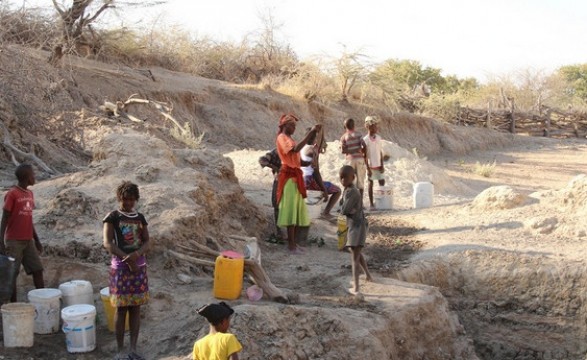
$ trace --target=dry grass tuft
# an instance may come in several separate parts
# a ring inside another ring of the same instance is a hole
[[[477,161],[473,168],[473,173],[474,173],[481,176],[489,178],[490,177],[494,174],[496,167],[496,162],[490,163],[482,164],[478,161]]]

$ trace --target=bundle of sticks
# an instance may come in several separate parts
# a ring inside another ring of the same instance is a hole
[[[273,301],[284,303],[289,303],[291,295],[287,294],[282,290],[273,285],[267,274],[259,262],[254,258],[244,259],[244,269],[254,283],[262,289],[264,294]],[[195,241],[188,241],[189,246],[179,244],[178,248],[182,249],[186,253],[181,253],[171,250],[167,250],[170,255],[180,260],[196,265],[214,267],[215,265],[214,259],[221,255],[221,252],[212,249]],[[233,240],[248,242],[255,242],[258,240],[253,237],[247,237],[235,235],[230,235],[229,238]]]

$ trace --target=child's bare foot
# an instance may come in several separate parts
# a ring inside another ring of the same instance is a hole
[[[373,282],[373,280],[372,276],[366,276],[366,281],[369,282]]]
[[[288,251],[290,255],[303,255],[304,253],[305,252],[298,247],[297,247],[293,249],[288,249]]]
[[[357,288],[356,288],[352,287],[354,288],[349,288],[348,290],[350,294],[354,295],[358,295],[360,294],[360,290]]]

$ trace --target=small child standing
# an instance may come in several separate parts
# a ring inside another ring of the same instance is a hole
[[[149,299],[149,294],[146,259],[144,255],[149,250],[149,234],[145,217],[141,213],[135,212],[135,204],[140,198],[138,185],[125,180],[117,189],[116,194],[119,205],[119,210],[112,211],[103,219],[103,245],[112,256],[110,271],[110,302],[116,309],[114,317],[118,354],[115,359],[144,360],[142,356],[137,354],[137,344],[140,326],[140,306],[147,303]],[[124,342],[125,320],[128,312],[129,316],[130,338],[130,354],[122,355]]]
[[[342,197],[340,210],[341,214],[346,216],[347,226],[347,241],[344,247],[349,247],[351,251],[351,261],[354,286],[351,290],[352,293],[359,293],[359,273],[361,268],[365,274],[367,281],[373,281],[364,257],[362,254],[362,249],[365,244],[367,232],[367,221],[364,214],[363,208],[362,199],[358,190],[353,184],[355,173],[354,169],[350,165],[345,165],[340,170],[339,175],[341,183],[344,188]]]
[[[349,165],[354,168],[356,175],[356,185],[362,196],[364,192],[364,180],[366,172],[365,161],[365,154],[366,146],[362,136],[359,132],[355,131],[355,123],[353,118],[347,118],[344,123],[345,132],[340,139],[342,153],[345,154],[346,165]]]
[[[365,125],[369,133],[363,139],[366,146],[365,157],[365,161],[367,169],[368,180],[369,184],[368,189],[368,193],[370,204],[370,210],[375,210],[375,206],[373,200],[373,181],[377,180],[380,186],[384,186],[385,184],[382,145],[382,140],[381,136],[377,134],[378,128],[378,119],[373,116],[367,116],[365,119]]]
[[[193,360],[238,360],[238,352],[242,351],[242,346],[235,335],[227,332],[230,326],[230,316],[235,312],[232,308],[224,302],[214,304],[208,304],[197,310],[198,314],[206,318],[210,325],[209,334],[195,342],[193,349]]]

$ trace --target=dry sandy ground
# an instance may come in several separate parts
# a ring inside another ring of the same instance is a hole
[[[299,347],[267,343],[275,334],[263,335],[263,314],[269,316],[271,311],[294,311],[285,318],[305,318],[318,308],[322,318],[331,309],[336,312],[355,311],[346,315],[352,318],[377,314],[413,301],[421,305],[427,293],[433,303],[441,301],[426,288],[395,282],[387,277],[395,271],[408,268],[411,261],[440,254],[458,253],[467,249],[480,250],[504,249],[527,254],[537,253],[560,259],[580,259],[584,256],[583,235],[558,229],[543,233],[524,224],[528,220],[546,215],[558,217],[558,224],[562,224],[568,215],[549,206],[548,202],[530,201],[513,209],[493,210],[484,208],[476,209],[471,205],[475,195],[493,185],[508,185],[525,195],[532,194],[538,199],[537,191],[554,199],[553,190],[563,189],[573,177],[586,172],[587,145],[583,142],[538,139],[533,145],[525,143],[511,148],[456,157],[443,157],[429,161],[411,158],[422,168],[435,167],[445,169],[452,182],[447,191],[436,194],[434,207],[427,209],[411,209],[411,195],[400,178],[395,179],[394,210],[370,213],[372,227],[366,250],[370,265],[374,268],[375,282],[363,286],[364,300],[347,295],[346,290],[350,284],[349,254],[336,251],[335,225],[322,221],[315,221],[309,236],[309,254],[302,256],[288,256],[283,245],[262,242],[263,262],[275,284],[298,294],[301,308],[280,308],[265,301],[255,305],[243,298],[233,303],[243,315],[234,320],[234,332],[250,347],[242,354],[245,359],[263,358],[254,354],[262,354],[268,358],[332,358],[329,351],[311,354],[315,344],[301,337],[302,355],[298,354]],[[187,355],[194,340],[206,331],[206,326],[193,312],[194,308],[213,299],[210,293],[212,282],[208,274],[177,264],[167,268],[159,263],[162,272],[151,276],[153,301],[146,307],[140,343],[150,359],[180,359]],[[257,159],[264,152],[245,150],[227,154],[235,163],[235,172],[246,195],[270,217],[270,190],[272,175],[258,166]],[[64,353],[63,334],[36,337],[42,345],[30,351],[2,350],[4,358],[56,358],[102,359],[111,355],[114,349],[113,337],[104,328],[103,319],[99,319],[98,348],[95,352],[75,357]],[[48,284],[55,287],[64,269],[92,281],[96,289],[105,285],[106,271],[104,265],[80,263],[74,260],[53,265],[52,258],[46,258]],[[331,146],[323,161],[335,163],[324,166],[325,177],[331,181],[338,166],[335,146]],[[488,178],[474,174],[471,170],[476,161],[497,163],[494,174]],[[371,348],[375,357],[381,344],[374,343],[339,351],[339,358],[354,358],[354,352]],[[180,272],[191,274],[192,284],[182,284],[175,275]],[[457,358],[475,358],[464,342]],[[30,278],[21,276],[22,289],[20,296],[31,287]],[[461,327],[452,313],[444,321]],[[344,327],[339,317],[332,315],[329,321]],[[281,357],[267,352],[272,346],[280,351]],[[394,158],[389,170],[403,165]],[[368,325],[375,328],[388,326],[375,322]],[[418,336],[418,332],[405,334],[406,338]],[[318,246],[321,237],[326,244]],[[302,326],[299,331],[311,331]],[[436,358],[450,358],[439,354]],[[464,341],[455,337],[454,342]]]
[[[391,157],[387,173],[394,190],[394,210],[369,214],[371,227],[365,251],[376,282],[363,285],[363,297],[351,297],[346,291],[350,284],[349,254],[336,251],[335,225],[317,220],[310,231],[307,256],[288,256],[284,245],[266,242],[271,226],[270,192],[272,175],[256,163],[263,151],[227,149],[270,146],[275,133],[275,121],[281,112],[294,111],[304,118],[302,129],[316,119],[329,128],[329,140],[337,139],[342,117],[363,117],[367,109],[334,109],[291,99],[273,92],[248,89],[153,68],[157,81],[151,81],[133,69],[80,60],[74,61],[76,81],[58,93],[45,95],[42,79],[51,82],[72,76],[67,71],[47,67],[44,54],[35,51],[29,58],[21,48],[8,48],[0,54],[0,63],[16,74],[6,80],[9,98],[0,104],[0,113],[20,145],[41,144],[49,164],[67,174],[34,186],[40,207],[35,216],[50,254],[44,257],[48,287],[75,278],[90,279],[96,292],[107,283],[107,260],[100,243],[100,217],[115,206],[113,189],[122,178],[132,177],[144,191],[140,206],[150,219],[154,237],[161,242],[149,259],[152,301],[144,307],[140,347],[148,359],[182,359],[188,355],[194,341],[208,331],[205,323],[193,310],[212,300],[212,270],[169,258],[166,250],[193,239],[206,243],[206,235],[222,240],[227,233],[259,235],[265,268],[276,285],[299,296],[296,304],[282,305],[265,300],[254,304],[243,297],[230,303],[238,310],[231,327],[244,344],[243,359],[349,359],[366,358],[423,359],[476,359],[474,351],[483,359],[513,358],[527,345],[526,359],[579,359],[587,350],[583,340],[587,336],[584,268],[587,206],[586,179],[571,180],[586,172],[587,145],[584,141],[517,138],[481,129],[456,128],[431,120],[400,114],[388,119],[382,133],[405,148],[387,143],[385,152]],[[157,112],[137,106],[132,114],[148,120],[145,125],[117,124],[118,119],[107,119],[96,108],[105,101],[123,100],[138,90],[147,98],[174,102],[177,119],[189,120],[213,151],[187,150],[169,135],[170,126]],[[106,331],[100,299],[96,297],[98,312],[98,347],[92,354],[67,355],[63,333],[35,337],[35,348],[24,350],[0,349],[0,359],[109,359],[115,351],[114,336]],[[436,190],[433,208],[412,210],[412,185],[419,181],[432,181]],[[324,178],[337,183],[337,172],[343,162],[333,141],[321,161]],[[497,164],[490,178],[473,173],[475,162]],[[9,185],[8,160],[0,163],[1,186]],[[32,130],[37,118],[54,118],[41,133]],[[20,300],[32,286],[30,277],[20,276]],[[540,267],[555,262],[542,277],[545,282],[532,282]],[[23,100],[34,118],[16,118]],[[468,154],[436,156],[429,161],[415,154],[443,154]],[[521,327],[526,335],[514,339],[511,332]],[[509,185],[492,193],[480,193],[497,185]],[[482,286],[471,281],[486,275]],[[178,274],[188,275],[189,284],[178,278]],[[57,138],[45,139],[44,130]],[[237,246],[221,240],[222,247]],[[471,154],[470,148],[485,149]],[[551,338],[537,336],[546,332]]]

